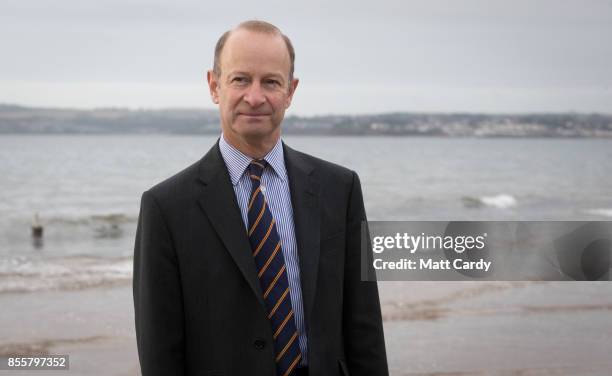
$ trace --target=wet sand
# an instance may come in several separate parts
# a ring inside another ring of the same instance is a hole
[[[382,282],[381,294],[386,338],[391,375],[398,375],[608,375],[612,374],[612,284],[581,282],[460,282]]]
[[[16,353],[25,355],[44,354],[68,354],[70,358],[70,371],[37,371],[36,375],[48,374],[53,375],[65,374],[74,375],[140,375],[139,370],[134,328],[132,294],[130,285],[72,291],[49,291],[15,294],[0,294],[0,306],[12,308],[0,311],[0,356],[8,356]],[[24,375],[23,371],[9,372],[0,370],[0,375],[9,374]]]
[[[612,375],[612,362],[609,355],[612,351],[612,283],[512,282],[483,283],[469,282],[380,282],[380,287],[389,365],[392,375],[462,376],[467,375]],[[36,375],[139,375],[133,320],[131,285],[125,285],[70,291],[45,291],[29,293],[0,294],[0,307],[11,307],[0,311],[0,355],[70,354],[70,372],[36,371]],[[24,375],[24,372],[0,371],[0,374]]]

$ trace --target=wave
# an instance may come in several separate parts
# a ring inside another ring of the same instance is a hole
[[[125,214],[126,213],[106,213],[104,214],[95,214],[83,216],[74,216],[76,217],[65,216],[42,218],[43,225],[46,224],[73,225],[93,225],[97,224],[118,225],[129,223],[137,222],[137,217]]]
[[[129,257],[105,258],[83,255],[41,260],[33,260],[23,257],[0,260],[0,293],[15,293],[54,290],[74,290],[104,286],[110,286],[130,283],[132,276],[133,258]]]
[[[598,208],[594,209],[591,209],[585,210],[585,213],[601,216],[608,217],[612,217],[612,208]]]
[[[134,225],[137,220],[137,216],[133,216],[122,213],[108,213],[104,214],[96,214],[81,216],[60,216],[42,217],[40,222],[43,227],[56,227],[63,228],[67,232],[66,228],[71,229],[68,231],[73,231],[79,228],[87,228],[93,229],[95,238],[119,238],[123,236],[125,228]]]
[[[499,195],[487,196],[476,197],[466,196],[462,197],[461,199],[465,207],[470,208],[478,208],[486,206],[498,208],[503,209],[507,209],[516,206],[517,202],[516,198],[511,195],[507,194],[497,194]]]

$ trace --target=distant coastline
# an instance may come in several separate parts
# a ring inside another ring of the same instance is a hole
[[[592,113],[487,114],[469,113],[430,113],[397,112],[377,114],[356,115],[286,116],[283,125],[284,134],[314,135],[401,136],[466,137],[542,137],[565,138],[612,138],[612,115]],[[217,110],[184,108],[150,109],[103,108],[86,110],[62,108],[44,108],[5,104],[0,104],[0,134],[219,134],[219,118]]]

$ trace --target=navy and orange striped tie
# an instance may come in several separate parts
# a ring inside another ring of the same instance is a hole
[[[250,164],[248,170],[252,184],[252,190],[248,205],[248,234],[259,279],[273,334],[277,376],[288,376],[293,374],[301,359],[297,330],[291,303],[287,272],[280,239],[277,231],[276,224],[263,194],[261,184],[261,177],[267,165],[266,160],[253,160]]]

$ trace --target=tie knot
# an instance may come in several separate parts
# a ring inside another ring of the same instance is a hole
[[[261,160],[252,160],[250,163],[249,168],[249,172],[251,176],[255,176],[260,179],[262,175],[265,168],[268,164],[264,159],[259,159]]]

